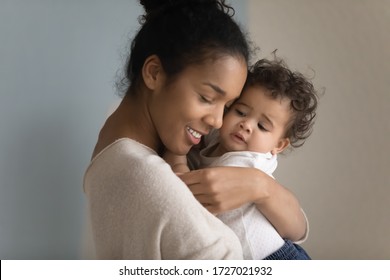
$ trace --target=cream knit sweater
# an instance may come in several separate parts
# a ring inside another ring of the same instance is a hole
[[[242,259],[243,255],[239,240],[233,232],[218,219],[207,211],[193,196],[186,186],[171,170],[170,166],[152,150],[145,146],[130,139],[125,138],[118,140],[107,147],[92,160],[84,176],[84,190],[88,199],[88,204],[97,259]]]

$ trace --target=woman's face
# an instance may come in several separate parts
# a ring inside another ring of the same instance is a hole
[[[185,155],[192,146],[199,143],[202,136],[208,134],[212,128],[221,128],[224,109],[227,103],[231,102],[239,96],[245,82],[247,73],[247,65],[243,60],[230,56],[225,56],[215,60],[206,62],[200,65],[192,65],[188,67],[176,77],[174,81],[163,87],[157,92],[153,93],[153,101],[150,107],[150,113],[153,123],[162,143],[167,149],[176,154]]]

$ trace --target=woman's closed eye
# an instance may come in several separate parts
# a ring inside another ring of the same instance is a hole
[[[214,101],[210,99],[210,98],[200,94],[200,96],[199,94],[200,100],[201,102],[210,104]]]

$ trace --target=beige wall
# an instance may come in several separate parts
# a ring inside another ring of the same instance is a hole
[[[276,174],[277,179],[296,193],[309,217],[311,228],[311,236],[304,246],[314,259],[390,259],[390,117],[390,0],[293,0],[248,0],[248,24],[250,33],[253,39],[261,49],[257,56],[268,56],[274,49],[278,49],[278,54],[286,59],[291,67],[310,75],[310,67],[316,71],[314,82],[318,88],[326,88],[325,93],[320,102],[317,121],[312,136],[303,147],[281,158],[278,170]]]

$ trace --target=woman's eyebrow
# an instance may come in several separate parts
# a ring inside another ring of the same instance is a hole
[[[227,95],[226,94],[226,92],[218,86],[209,82],[204,82],[203,84],[210,87],[215,91],[223,96]]]

